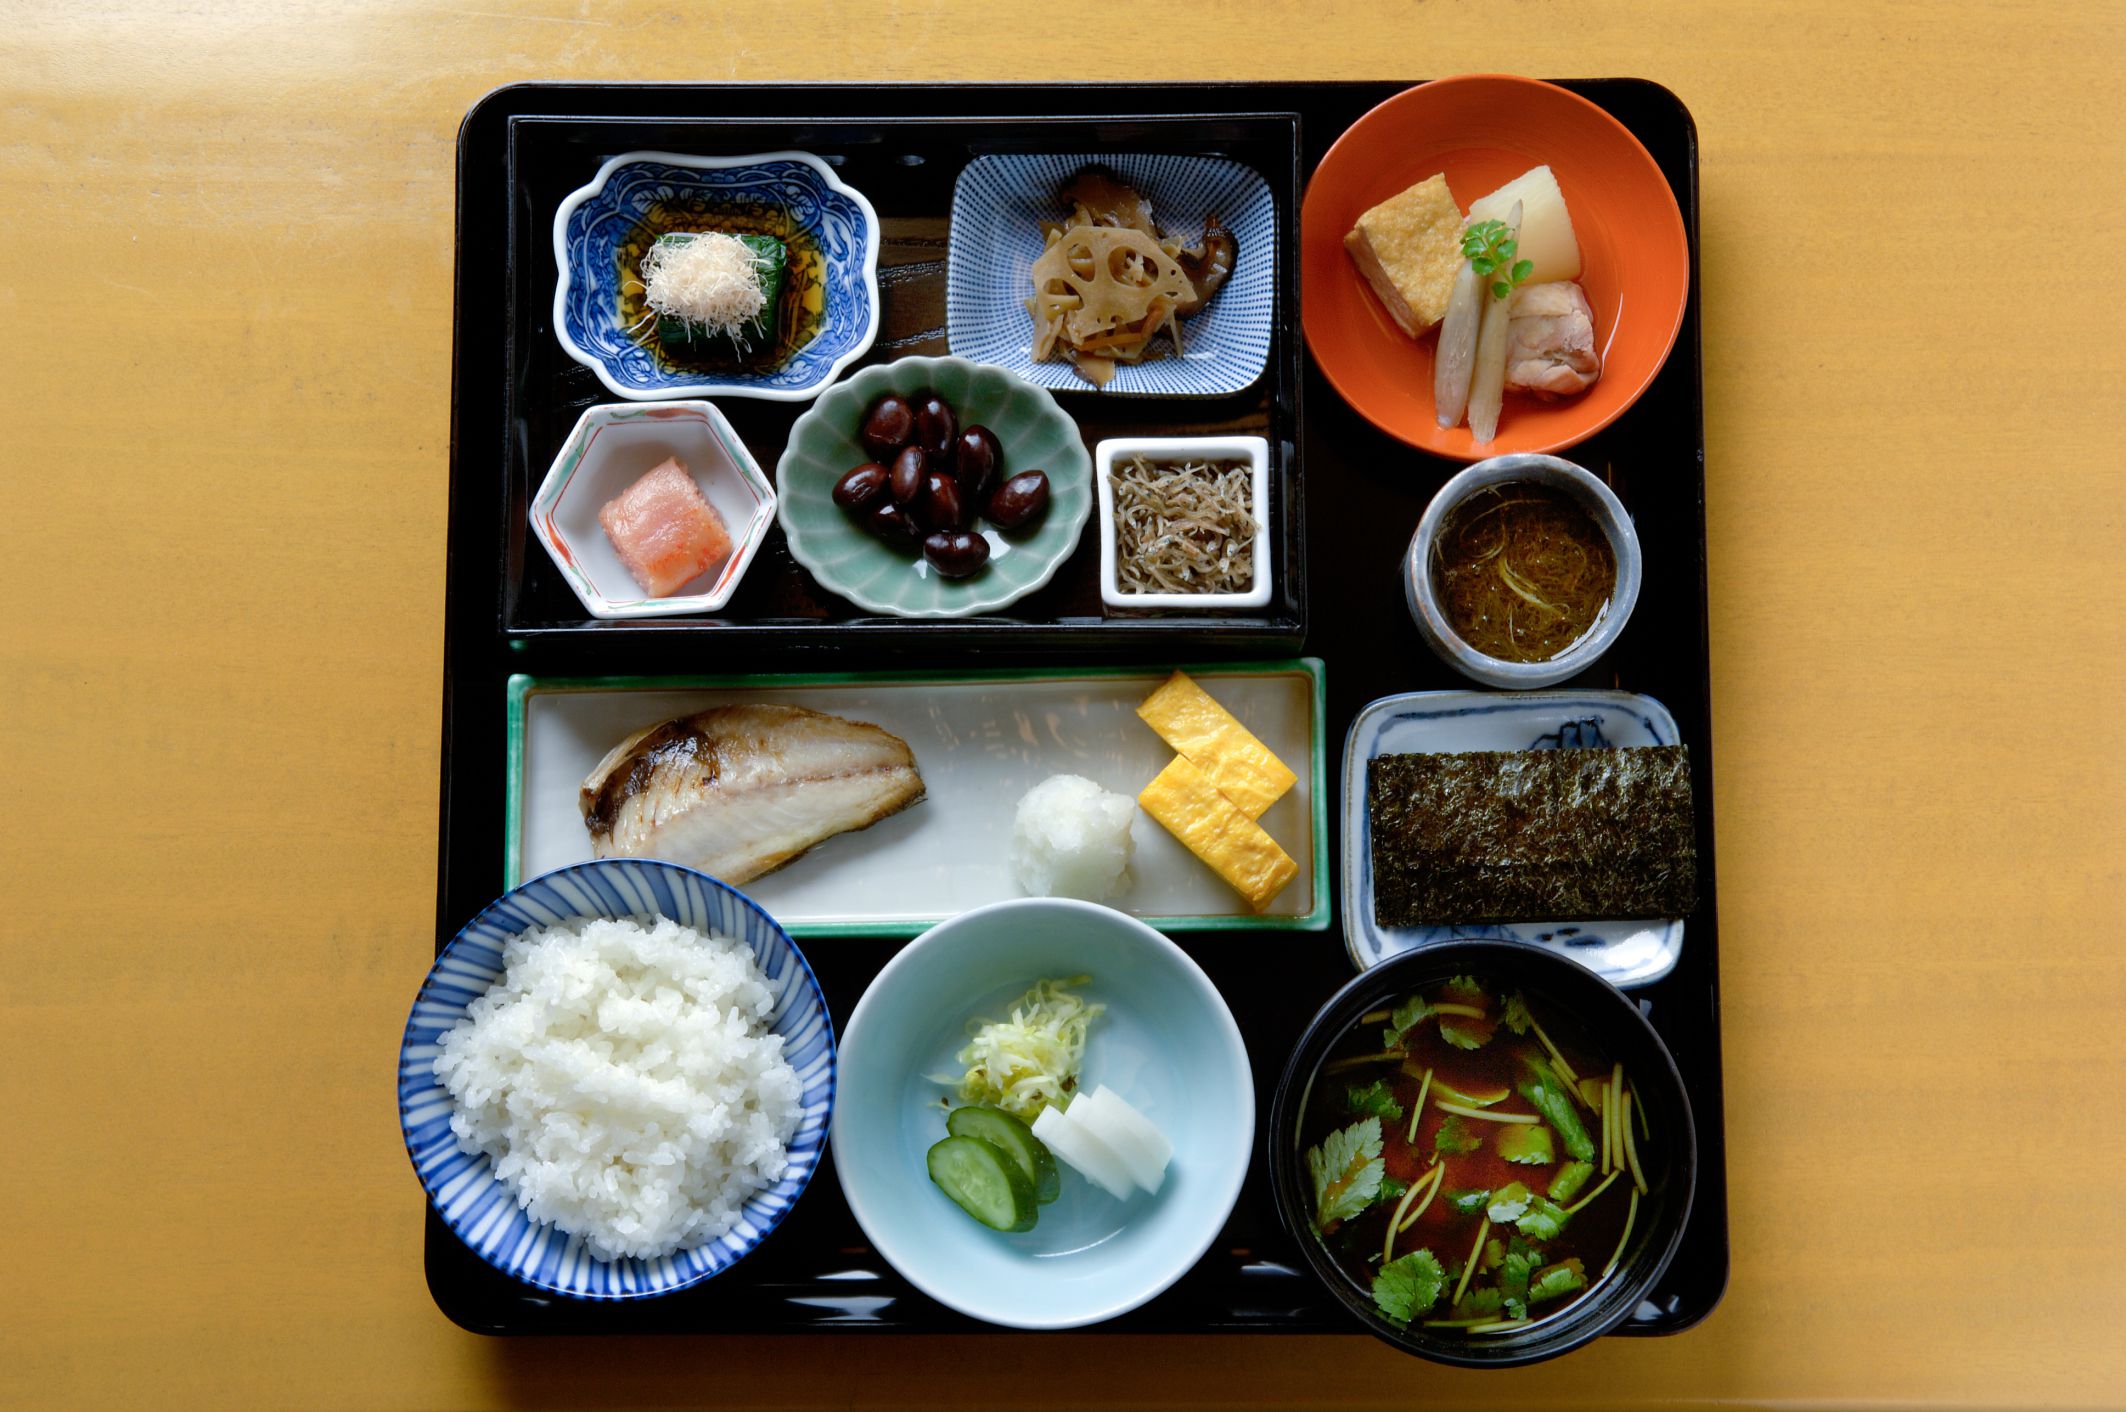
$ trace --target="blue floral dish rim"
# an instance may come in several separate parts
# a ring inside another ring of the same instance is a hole
[[[551,313],[553,334],[570,358],[591,370],[610,393],[630,401],[657,401],[676,398],[745,397],[774,401],[806,401],[834,382],[875,343],[882,319],[878,274],[882,230],[875,208],[861,191],[843,182],[824,159],[805,151],[788,149],[729,157],[707,157],[656,149],[623,152],[606,160],[589,182],[566,195],[556,212],[551,233],[558,274]],[[858,280],[864,294],[863,322],[859,334],[846,348],[822,365],[813,381],[787,387],[768,386],[756,381],[715,380],[675,382],[648,390],[619,382],[604,359],[580,345],[570,333],[566,307],[575,278],[567,227],[578,209],[603,194],[610,178],[627,166],[654,163],[704,174],[763,165],[774,162],[794,162],[813,170],[827,191],[848,200],[861,216],[865,239]]]

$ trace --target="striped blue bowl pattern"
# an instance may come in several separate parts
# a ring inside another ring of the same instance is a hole
[[[836,1087],[836,1047],[825,998],[804,956],[780,926],[751,900],[705,873],[650,860],[607,859],[562,868],[522,884],[482,910],[443,950],[421,988],[406,1028],[399,1060],[399,1107],[406,1149],[431,1202],[449,1229],[494,1268],[557,1295],[594,1300],[632,1299],[669,1293],[717,1275],[753,1249],[785,1216],[816,1171],[827,1135]],[[789,1167],[779,1181],[749,1198],[734,1228],[713,1241],[659,1260],[594,1260],[581,1239],[527,1218],[484,1155],[461,1152],[450,1126],[454,1101],[432,1070],[441,1038],[501,975],[503,943],[529,930],[580,918],[617,917],[661,915],[689,927],[726,936],[749,948],[776,999],[768,1027],[785,1038],[784,1053],[803,1083],[802,1118],[788,1148]]]
[[[633,152],[610,159],[591,183],[571,194],[557,212],[553,239],[559,272],[554,311],[554,329],[568,355],[592,369],[614,394],[633,400],[744,395],[775,400],[805,400],[832,381],[873,343],[879,324],[877,267],[880,239],[877,217],[864,195],[840,182],[821,158],[789,151],[744,158],[698,158],[669,153]],[[825,259],[824,319],[817,336],[775,369],[704,372],[666,365],[622,324],[620,248],[655,205],[681,198],[718,203],[766,203],[787,209],[794,224],[817,239]]]
[[[1031,267],[1045,248],[1040,222],[1065,216],[1056,192],[1073,174],[1089,164],[1108,165],[1150,202],[1162,232],[1193,245],[1206,215],[1216,214],[1237,241],[1235,269],[1224,287],[1199,314],[1182,322],[1184,355],[1119,366],[1105,394],[1204,398],[1239,392],[1254,383],[1266,368],[1274,328],[1277,249],[1275,201],[1267,181],[1252,168],[1231,159],[1173,154],[1077,153],[1052,155],[992,155],[975,158],[962,172],[955,186],[949,237],[947,329],[952,354],[1002,367],[1039,386],[1060,391],[1096,392],[1062,357],[1036,364],[1031,357],[1032,322],[1023,302],[1032,294]]]

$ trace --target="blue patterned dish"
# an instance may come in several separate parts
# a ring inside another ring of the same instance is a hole
[[[1119,366],[1105,393],[1127,395],[1205,397],[1237,393],[1255,382],[1265,370],[1274,327],[1277,248],[1275,203],[1269,184],[1252,168],[1231,159],[1173,154],[1080,153],[1053,155],[990,155],[973,159],[957,179],[951,213],[947,305],[948,342],[953,355],[1003,367],[1042,388],[1095,392],[1064,358],[1037,363],[1031,357],[1032,322],[1023,303],[1032,293],[1031,266],[1046,248],[1040,222],[1064,216],[1056,192],[1078,170],[1094,163],[1109,166],[1151,203],[1163,232],[1193,244],[1207,215],[1216,214],[1235,237],[1238,254],[1231,278],[1198,315],[1182,321],[1184,355]]]
[[[793,151],[721,159],[639,150],[610,158],[590,183],[567,196],[556,213],[552,235],[559,276],[552,315],[555,334],[570,357],[590,368],[614,394],[631,400],[741,396],[790,401],[807,400],[870,347],[880,322],[877,266],[880,238],[876,213],[863,195],[842,183],[819,157]],[[713,370],[672,362],[651,332],[630,333],[642,315],[642,291],[634,276],[642,254],[659,233],[709,229],[778,236],[790,247],[783,299],[785,342],[803,340],[761,369]]]
[[[561,868],[520,885],[482,910],[442,951],[417,996],[402,1042],[398,1086],[402,1130],[409,1156],[437,1214],[472,1250],[496,1269],[557,1295],[594,1300],[633,1299],[669,1293],[719,1274],[755,1247],[793,1206],[818,1166],[834,1101],[837,1075],[834,1035],[824,997],[804,957],[780,926],[746,896],[695,870],[647,860],[607,859]],[[748,947],[777,997],[769,1028],[786,1039],[784,1052],[803,1084],[803,1115],[788,1148],[789,1168],[779,1181],[749,1198],[737,1226],[716,1240],[661,1260],[593,1260],[580,1239],[528,1219],[493,1173],[488,1157],[461,1153],[449,1126],[454,1101],[432,1072],[440,1038],[501,975],[503,942],[532,928],[583,917],[616,918],[651,913],[732,938]]]
[[[1402,694],[1375,700],[1360,711],[1347,734],[1343,771],[1342,899],[1347,948],[1355,966],[1362,971],[1391,955],[1450,939],[1489,938],[1526,941],[1566,955],[1620,987],[1649,984],[1669,974],[1681,954],[1684,925],[1681,919],[1385,928],[1375,922],[1366,787],[1366,762],[1385,754],[1666,745],[1681,743],[1676,721],[1662,703],[1640,694],[1604,690],[1504,693],[1445,690]]]

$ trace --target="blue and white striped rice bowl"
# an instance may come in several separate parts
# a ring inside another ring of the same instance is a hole
[[[564,867],[522,884],[482,910],[443,950],[419,992],[406,1029],[399,1061],[399,1106],[406,1148],[430,1200],[448,1228],[494,1268],[554,1294],[590,1300],[633,1299],[670,1293],[721,1273],[758,1245],[792,1207],[818,1167],[837,1087],[835,1041],[825,998],[803,955],[781,927],[749,898],[703,873],[651,860],[607,859]],[[785,1038],[784,1053],[803,1084],[802,1117],[788,1148],[788,1167],[780,1181],[751,1195],[731,1231],[696,1248],[655,1260],[594,1260],[581,1238],[528,1219],[485,1155],[461,1152],[449,1125],[455,1102],[432,1070],[441,1038],[501,976],[503,943],[534,928],[585,918],[619,918],[652,914],[733,939],[749,949],[776,999],[768,1028]]]
[[[972,160],[956,181],[950,224],[947,305],[948,344],[953,355],[1005,369],[1050,390],[1095,392],[1064,358],[1035,363],[1031,355],[1032,322],[1023,303],[1032,293],[1031,267],[1046,248],[1040,222],[1065,216],[1056,193],[1072,175],[1087,165],[1106,164],[1150,202],[1163,233],[1193,245],[1207,214],[1216,214],[1237,241],[1235,269],[1223,288],[1200,313],[1182,322],[1183,357],[1119,365],[1104,394],[1205,398],[1239,392],[1258,380],[1266,366],[1274,328],[1277,250],[1275,200],[1267,181],[1253,169],[1232,159],[1176,154],[1080,153],[1051,155],[988,155]]]

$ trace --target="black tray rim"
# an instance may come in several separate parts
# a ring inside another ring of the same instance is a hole
[[[492,87],[467,109],[456,130],[453,190],[454,260],[452,287],[453,338],[449,452],[452,471],[446,530],[446,600],[466,567],[459,562],[457,526],[462,510],[457,474],[463,443],[465,228],[468,148],[479,126],[497,120],[495,110],[517,97],[532,95],[750,91],[891,93],[938,90],[1006,95],[1031,91],[1169,92],[1208,95],[1262,89],[1330,96],[1379,90],[1383,97],[1428,80],[1383,78],[1342,80],[1199,80],[1045,84],[978,81],[851,83],[819,80],[700,82],[683,80],[602,82],[523,80]],[[1705,435],[1700,250],[1700,143],[1696,118],[1675,91],[1656,81],[1632,75],[1585,75],[1548,81],[1577,90],[1583,85],[1638,90],[1668,107],[1679,126],[1684,152],[1682,201],[1691,233],[1687,346],[1700,372],[1690,406],[1690,431],[1696,451],[1697,627],[1706,667],[1699,675],[1697,704],[1706,728],[1702,745],[1701,834],[1711,842],[1711,652],[1708,557],[1705,552]],[[1709,1299],[1687,1317],[1656,1327],[1622,1327],[1615,1332],[1626,1337],[1667,1337],[1695,1328],[1718,1310],[1732,1281],[1732,1244],[1726,1214],[1724,1062],[1718,1042],[1696,1060],[1707,1072],[1721,1139],[1700,1170],[1701,1186],[1711,1166],[1720,1190],[1719,1280]],[[445,614],[438,809],[437,949],[455,932],[449,924],[452,781],[451,745],[458,707],[453,668],[458,659],[450,613]],[[436,1285],[437,1221],[424,1202],[429,1227],[424,1248],[424,1279],[440,1312],[460,1329],[489,1336],[539,1336],[496,1321],[480,1321]],[[925,1332],[896,1327],[792,1325],[746,1330],[750,1333],[867,1333],[883,1336]],[[1703,851],[1705,940],[1717,942],[1717,889],[1713,878],[1714,854],[1709,846]],[[1323,1333],[1319,1328],[1247,1324],[1209,1327],[1199,1333]],[[1309,656],[1303,603],[1299,636],[1269,640],[1265,648],[1289,656]],[[1719,976],[1716,943],[1704,977],[1718,1041]],[[1289,110],[1272,109],[1142,116],[1275,116]],[[494,623],[502,640],[531,635],[507,628],[497,585]],[[484,644],[504,678],[515,669],[499,644]],[[1304,425],[1297,399],[1296,379],[1291,454],[1296,456]],[[1303,113],[1294,113],[1302,128],[1298,196],[1305,196]],[[1250,644],[1237,639],[1221,646],[1237,655],[1250,652]],[[1287,512],[1303,524],[1304,497],[1299,495]],[[637,121],[653,115],[607,114],[615,122]],[[1293,355],[1303,374],[1307,355],[1299,345]],[[1027,643],[1034,655],[1047,656],[1042,642]],[[1082,119],[1106,114],[1057,114]],[[987,1326],[972,1323],[966,1331],[985,1331]],[[1291,294],[1296,308],[1296,266]],[[1304,533],[1299,538],[1303,574]],[[1017,660],[1015,652],[993,660]],[[571,116],[553,113],[521,116]]]

